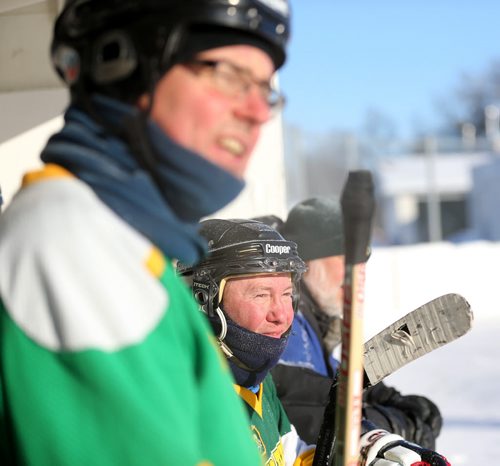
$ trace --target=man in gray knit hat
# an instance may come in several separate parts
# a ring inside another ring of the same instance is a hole
[[[295,426],[301,438],[310,443],[316,441],[323,417],[323,411],[327,401],[332,378],[339,364],[332,351],[338,351],[341,340],[340,330],[342,314],[344,267],[344,247],[342,214],[339,199],[332,197],[315,197],[301,202],[294,206],[279,229],[284,238],[297,244],[299,256],[305,261],[308,269],[301,279],[300,300],[287,347],[273,373],[278,395],[291,421]],[[397,391],[380,383],[365,392],[364,417],[379,427],[404,436],[408,440],[433,449],[441,427],[441,416],[437,407],[427,398],[413,395],[403,396]]]
[[[303,276],[302,311],[306,318],[311,312],[318,324],[322,342],[325,347],[327,355],[331,355],[333,350],[340,342],[340,321],[342,314],[344,267],[344,248],[342,215],[339,199],[332,197],[315,197],[299,203],[291,210],[281,229],[282,235],[289,240],[297,243],[300,256],[308,264],[308,270]],[[315,365],[315,369],[321,373],[325,372],[322,368]],[[333,363],[335,369],[337,364]]]

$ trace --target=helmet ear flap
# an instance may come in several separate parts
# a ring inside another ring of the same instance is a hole
[[[88,73],[91,79],[95,84],[104,85],[123,79],[131,75],[138,66],[138,61],[136,48],[131,38],[127,32],[122,30],[113,30],[103,34],[96,39],[90,51],[90,65]],[[82,61],[86,61],[75,48],[62,43],[54,48],[52,52],[52,61],[56,70],[63,80],[70,86],[77,82],[81,73]]]
[[[137,51],[132,40],[127,32],[123,30],[113,30],[103,34],[96,39],[92,47],[90,71],[90,75],[92,79],[96,84],[105,85],[125,78],[131,75],[138,65]]]
[[[213,317],[215,310],[218,306],[218,298],[219,288],[216,283],[212,280],[208,283],[193,280],[192,285],[192,291],[194,298],[197,303],[203,310],[208,316]]]

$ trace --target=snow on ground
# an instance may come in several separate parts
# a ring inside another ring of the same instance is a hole
[[[474,325],[472,330],[462,338],[421,358],[388,377],[385,381],[405,394],[422,394],[434,400],[441,410],[444,420],[443,429],[437,443],[437,450],[447,456],[453,466],[500,466],[500,318],[498,294],[500,287],[496,267],[500,262],[500,245],[493,243],[474,243],[458,246],[442,243],[436,245],[375,249],[368,265],[367,276],[365,318],[365,333],[368,338],[393,321],[427,301],[448,292],[461,293],[470,303],[474,312]]]
[[[444,426],[437,443],[438,450],[448,458],[453,466],[465,466],[500,465],[500,366],[498,360],[500,351],[500,318],[497,322],[477,321],[472,331],[460,339],[412,363],[386,379],[387,383],[407,394],[413,393],[426,395],[440,407],[444,420]]]

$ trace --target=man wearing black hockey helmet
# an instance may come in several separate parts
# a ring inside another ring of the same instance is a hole
[[[191,285],[193,294],[211,324],[220,347],[228,361],[236,382],[236,390],[244,401],[249,415],[252,432],[266,464],[288,465],[297,464],[311,464],[314,449],[301,440],[290,423],[276,394],[270,371],[277,363],[286,346],[294,315],[294,310],[298,295],[298,284],[306,266],[297,254],[296,244],[285,240],[277,231],[263,223],[251,220],[232,220],[212,219],[201,223],[200,233],[208,240],[209,250],[207,257],[194,266],[178,263],[177,270]]]
[[[263,223],[251,220],[237,220],[212,219],[201,222],[200,233],[208,240],[209,250],[208,255],[193,267],[179,262],[177,266],[178,273],[188,278],[191,284],[194,297],[215,328],[220,345],[234,369],[237,383],[247,386],[256,386],[260,384],[271,366],[276,363],[285,346],[293,318],[294,307],[298,293],[298,282],[305,269],[305,263],[298,257],[295,243],[287,241],[275,230]],[[285,313],[255,315],[251,312],[246,313],[240,309],[225,310],[224,304],[227,300],[228,291],[233,288],[235,283],[243,283],[245,279],[268,277],[272,284],[274,279],[283,277],[286,291],[282,297],[285,302]],[[240,334],[255,341],[257,346],[264,341],[263,348],[269,350],[269,357],[262,355],[263,362],[255,363],[245,360],[256,356],[243,352],[239,356]],[[241,327],[249,328],[250,332]]]
[[[244,172],[263,125],[284,100],[272,85],[274,72],[283,64],[289,31],[288,1],[284,0],[68,0],[55,24],[52,51],[52,63],[71,91],[71,104],[65,114],[64,128],[50,139],[42,154],[45,167],[25,177],[23,187],[0,219],[0,369],[0,463],[40,465],[109,465],[180,464],[257,465],[261,461],[249,432],[244,411],[232,387],[229,371],[220,361],[209,334],[209,328],[172,267],[171,259],[197,262],[206,250],[206,242],[198,233],[198,220],[229,203],[242,189]]]

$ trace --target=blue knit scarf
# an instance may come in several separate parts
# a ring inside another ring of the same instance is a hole
[[[175,258],[188,263],[196,263],[206,252],[206,242],[198,233],[198,220],[213,213],[227,204],[239,194],[243,187],[243,182],[195,153],[176,144],[169,138],[151,121],[147,121],[146,132],[157,162],[157,183],[154,182],[149,172],[139,165],[128,144],[118,133],[125,133],[130,122],[141,117],[135,108],[102,96],[93,96],[92,103],[102,121],[107,123],[103,126],[77,107],[71,106],[65,114],[65,125],[60,132],[51,137],[42,154],[42,160],[47,163],[55,163],[65,168],[90,186],[101,200],[125,221],[152,241],[167,257]],[[104,126],[116,129],[115,135]]]

